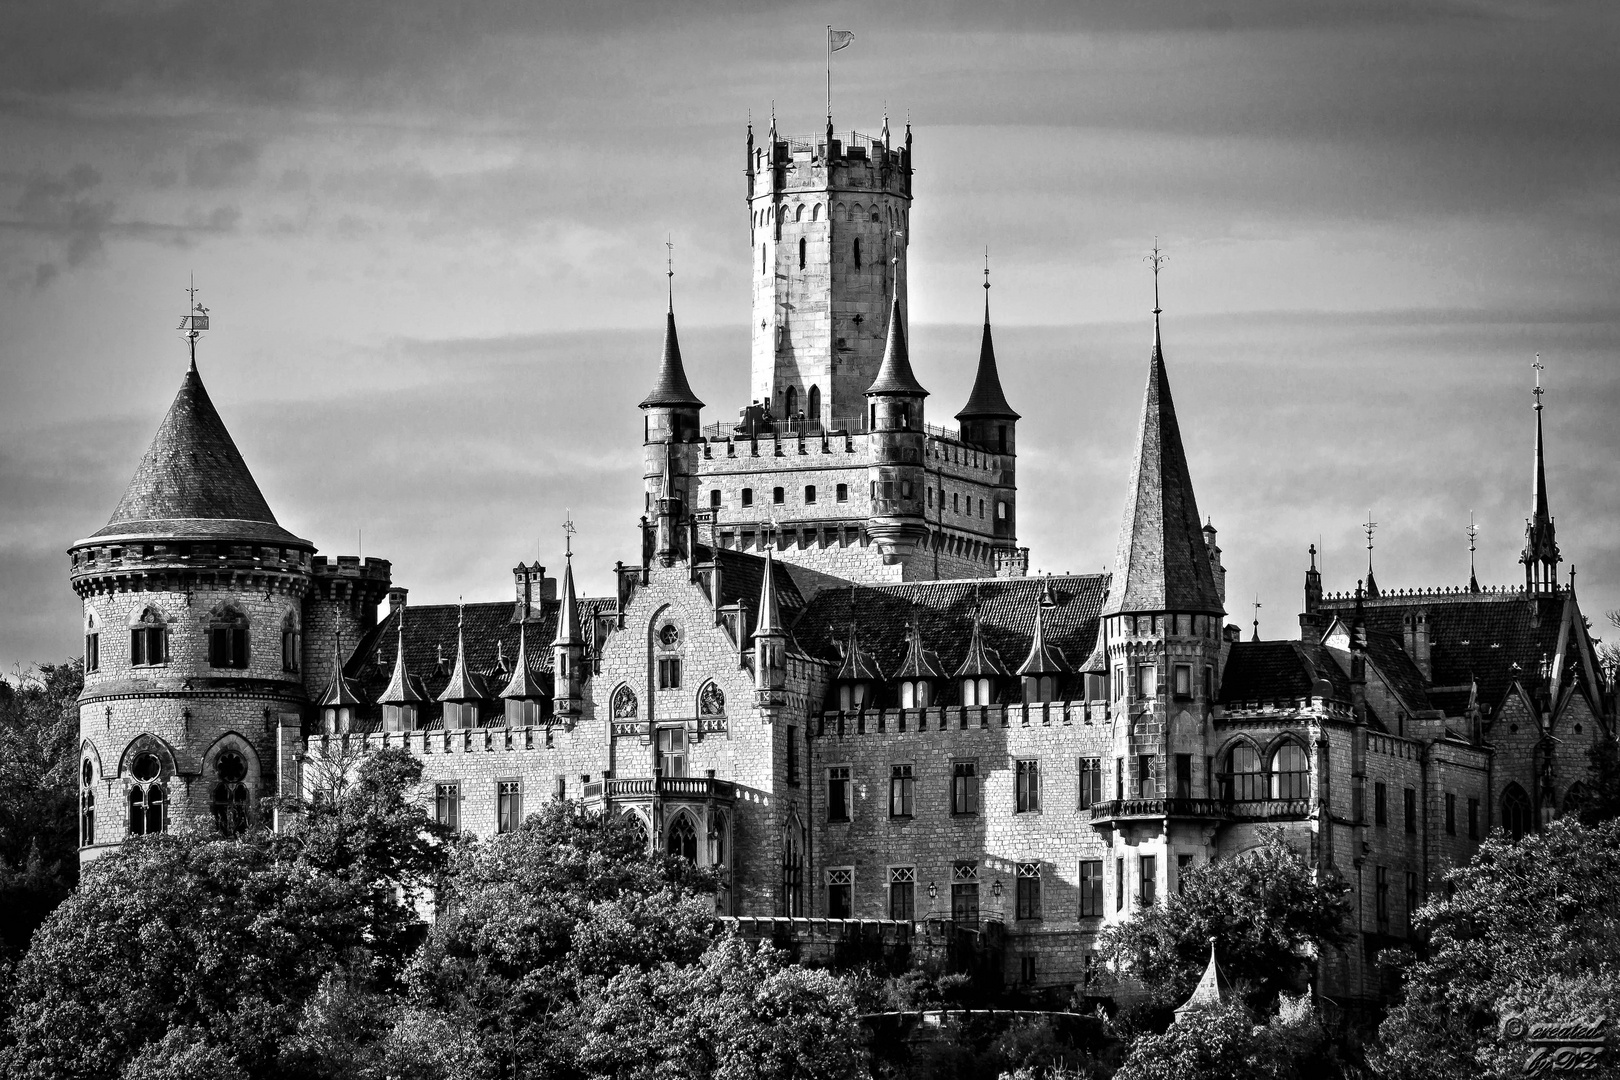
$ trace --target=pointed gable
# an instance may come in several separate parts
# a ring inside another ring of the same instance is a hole
[[[928,392],[918,382],[911,368],[898,295],[896,295],[891,306],[885,351],[881,366],[874,381],[865,392],[867,396],[883,394],[922,397],[928,396]]]
[[[941,680],[948,678],[935,653],[924,646],[918,621],[914,616],[911,622],[908,634],[906,655],[895,675],[896,679],[933,679]]]
[[[546,679],[529,664],[526,651],[526,630],[528,622],[519,623],[519,647],[514,669],[510,679],[500,695],[504,699],[538,699],[547,696],[549,692]]]
[[[667,315],[663,354],[655,385],[640,405],[642,409],[653,407],[680,407],[701,408],[704,403],[696,397],[689,384],[685,373],[677,335],[675,319],[672,306]]]
[[[1156,321],[1154,341],[1138,439],[1116,551],[1113,585],[1102,614],[1155,611],[1225,614],[1216,587],[1171,394]]]
[[[963,678],[1006,677],[1010,675],[999,654],[984,643],[979,610],[976,605],[971,634],[964,658],[952,677]]]
[[[191,365],[179,391],[110,520],[95,536],[205,536],[253,538],[310,546],[280,527],[201,381],[197,368]]]

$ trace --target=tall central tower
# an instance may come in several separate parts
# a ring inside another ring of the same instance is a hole
[[[756,145],[751,126],[748,133],[747,170],[753,263],[752,398],[778,420],[802,416],[812,425],[866,430],[866,393],[882,363],[891,305],[898,299],[902,319],[906,310],[906,256],[911,196],[911,136],[908,124],[902,148],[894,147],[886,120],[878,138],[851,132],[845,139],[835,135],[830,123],[819,137],[779,136],[774,121],[763,145]]]

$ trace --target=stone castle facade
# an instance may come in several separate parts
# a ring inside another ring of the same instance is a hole
[[[1355,945],[1320,958],[1319,990],[1348,1003],[1378,996],[1377,950],[1408,938],[1411,913],[1494,827],[1521,835],[1580,803],[1588,746],[1613,732],[1614,702],[1571,585],[1561,584],[1536,396],[1536,478],[1521,588],[1381,592],[1371,574],[1350,593],[1326,595],[1312,558],[1297,640],[1247,641],[1227,622],[1220,547],[1196,504],[1155,311],[1142,411],[1112,574],[1030,577],[1016,533],[1016,414],[1001,391],[987,303],[976,383],[953,428],[930,424],[906,342],[905,256],[912,190],[912,137],[779,137],[773,126],[762,146],[749,134],[747,179],[754,276],[753,385],[735,420],[707,425],[685,374],[672,305],[654,387],[643,402],[645,491],[639,557],[618,564],[615,596],[578,598],[568,555],[560,577],[520,561],[508,600],[412,607],[385,559],[327,558],[277,524],[204,388],[195,363],[109,525],[70,548],[72,585],[84,603],[81,834],[87,860],[132,835],[187,827],[236,831],[268,820],[263,797],[308,793],[376,747],[404,747],[425,763],[422,795],[442,823],[485,836],[511,829],[545,799],[576,799],[635,815],[650,843],[721,871],[717,910],[736,917],[870,920],[897,933],[934,926],[982,944],[1004,980],[1061,988],[1086,981],[1098,931],[1169,894],[1189,866],[1245,850],[1275,825],[1317,866],[1353,884]]]

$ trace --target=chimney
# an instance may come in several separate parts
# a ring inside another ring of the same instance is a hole
[[[543,598],[544,567],[537,562],[528,566],[521,561],[513,570],[515,590],[515,602],[514,621],[525,621],[538,615],[535,605]]]
[[[1218,598],[1224,604],[1226,598],[1225,581],[1225,571],[1220,560],[1221,551],[1217,542],[1217,531],[1213,525],[1212,520],[1207,522],[1203,529],[1204,536],[1211,564],[1212,575]]]
[[[1428,681],[1433,682],[1429,629],[1426,610],[1417,610],[1406,614],[1403,618],[1403,627],[1405,642],[1405,650]]]
[[[397,613],[405,608],[408,589],[402,586],[391,585],[387,593],[390,614]]]

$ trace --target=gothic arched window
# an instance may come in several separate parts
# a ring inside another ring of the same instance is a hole
[[[212,667],[223,668],[246,669],[248,661],[248,621],[240,611],[227,606],[213,614],[209,626],[209,662]]]
[[[808,406],[806,411],[812,420],[819,420],[821,413],[821,393],[818,386],[812,385],[808,392]]]
[[[801,271],[806,268],[807,246],[807,242],[806,238],[800,237],[798,247],[798,267]]]
[[[1295,742],[1289,741],[1277,749],[1272,758],[1270,780],[1270,794],[1273,799],[1284,800],[1299,800],[1308,798],[1308,760],[1305,750]]]
[[[241,754],[234,750],[225,750],[217,757],[215,765],[216,782],[212,792],[211,806],[216,826],[223,835],[233,836],[245,831],[248,823],[248,792],[246,784],[247,766]]]
[[[697,835],[689,815],[683,813],[678,815],[668,831],[666,842],[666,849],[669,854],[681,857],[694,864],[697,862]]]
[[[129,830],[132,835],[151,835],[163,832],[166,824],[166,791],[162,778],[162,761],[155,752],[144,751],[136,755],[131,765],[131,775],[134,781],[129,790]]]
[[[80,846],[89,846],[95,843],[95,795],[93,786],[94,776],[94,764],[86,758],[81,765],[80,816]]]
[[[781,884],[780,905],[782,914],[789,917],[802,917],[804,913],[803,890],[804,839],[802,827],[794,817],[784,826],[782,840]]]
[[[1522,787],[1516,783],[1510,783],[1503,793],[1501,805],[1501,826],[1514,841],[1520,840],[1532,829],[1532,812],[1530,800]]]
[[[786,417],[790,419],[797,413],[798,395],[797,388],[793,386],[789,386],[786,390],[785,398],[786,406]]]
[[[1265,796],[1265,777],[1261,769],[1260,757],[1254,747],[1246,743],[1239,743],[1228,753],[1225,792],[1226,800],[1243,802],[1263,800]]]
[[[635,833],[639,839],[639,848],[643,854],[647,854],[649,843],[649,835],[646,825],[640,816],[632,811],[626,810],[624,814],[625,819],[632,825]]]

